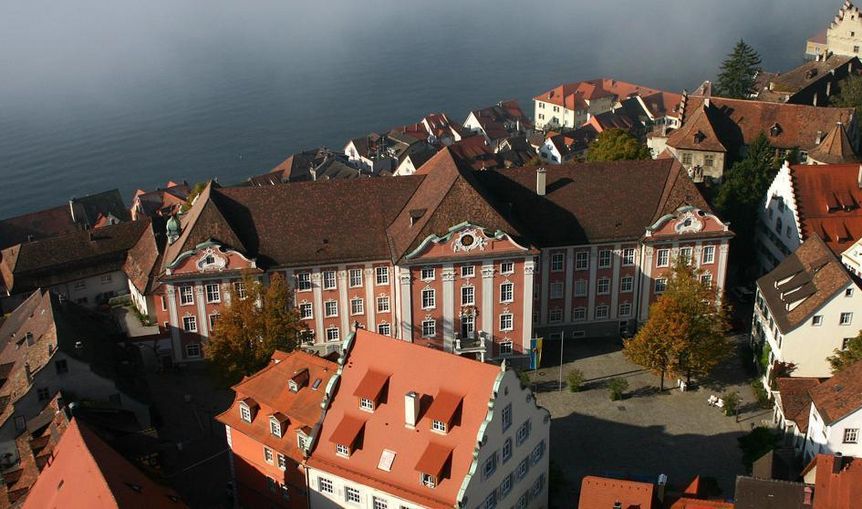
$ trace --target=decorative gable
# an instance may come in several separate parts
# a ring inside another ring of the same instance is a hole
[[[728,226],[713,214],[692,206],[682,206],[673,213],[664,215],[646,230],[646,237],[653,237],[708,236],[712,237],[726,235],[732,235]]]
[[[441,236],[434,234],[430,235],[423,240],[415,250],[405,256],[406,260],[416,260],[426,258],[443,258],[457,256],[464,254],[474,255],[506,253],[506,254],[527,252],[528,248],[517,243],[505,232],[498,230],[493,232],[482,227],[468,222],[464,222],[450,228],[447,233]]]
[[[212,240],[198,245],[193,249],[182,253],[165,269],[168,275],[217,273],[222,272],[256,268],[256,263],[254,259],[250,258],[235,250],[226,248]]]

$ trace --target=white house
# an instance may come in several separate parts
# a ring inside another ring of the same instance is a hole
[[[804,451],[805,462],[809,461],[817,454],[832,454],[840,452],[845,456],[862,456],[862,441],[860,441],[860,430],[862,430],[862,362],[857,362],[839,373],[829,380],[809,390],[812,402]]]
[[[845,268],[819,237],[813,236],[773,270],[757,280],[757,290],[751,337],[755,350],[761,352],[761,359],[765,360],[765,381],[776,362],[794,364],[795,368],[790,375],[801,377],[830,377],[831,371],[827,358],[837,349],[843,348],[848,339],[856,336],[860,327],[859,316],[862,312],[862,294]]]

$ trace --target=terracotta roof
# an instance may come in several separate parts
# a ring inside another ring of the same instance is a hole
[[[862,458],[845,456],[840,458],[833,455],[818,454],[806,470],[806,472],[814,466],[816,470],[814,493],[814,509],[853,509],[859,507],[859,503],[862,499]],[[840,462],[837,466],[835,462]]]
[[[454,506],[463,481],[472,464],[480,426],[486,418],[495,382],[501,373],[499,366],[490,365],[418,345],[393,339],[360,329],[349,344],[342,370],[340,386],[324,419],[319,441],[309,460],[309,465],[387,492],[425,507],[441,508]],[[416,391],[420,402],[443,391],[456,393],[465,387],[470,387],[462,402],[460,420],[444,434],[433,432],[429,418],[422,413],[414,430],[405,426],[405,394]],[[376,407],[373,413],[361,412],[354,394],[369,370],[391,373],[386,401]],[[348,458],[338,456],[330,440],[345,417],[365,419],[361,443]],[[436,488],[430,489],[421,484],[417,466],[436,469],[447,450],[451,452],[451,458]],[[395,458],[388,472],[378,468],[383,450],[394,452]],[[459,373],[456,378],[445,373]]]
[[[123,267],[123,271],[135,288],[143,294],[147,294],[151,291],[160,266],[160,256],[165,245],[164,224],[161,220],[150,224],[143,232],[133,247],[129,250]],[[156,232],[156,228],[161,229]]]
[[[860,166],[855,164],[843,165],[794,165],[789,167],[800,225],[802,238],[807,239],[816,236],[822,239],[838,257],[858,239],[862,237],[862,190],[859,183]]]
[[[518,130],[525,131],[532,128],[532,123],[529,119],[523,112],[516,100],[510,100],[506,101],[502,101],[496,105],[476,110],[471,112],[475,117],[487,136],[492,140],[505,139]]]
[[[337,373],[337,365],[332,361],[301,351],[287,353],[275,351],[272,360],[265,368],[234,386],[235,400],[228,410],[217,416],[216,420],[297,461],[302,461],[303,453],[297,447],[296,431],[314,427],[322,417],[321,405],[330,379]],[[287,427],[279,438],[271,434],[269,424],[269,415],[281,414],[287,418]],[[308,371],[308,378],[297,392],[291,391],[288,382],[301,370]],[[243,401],[258,410],[251,423],[241,420],[239,405]]]
[[[853,60],[853,64],[858,70],[859,62],[857,57],[829,54],[825,60],[811,60],[785,73],[771,74],[765,80],[764,88],[758,91],[757,99],[763,101],[785,102],[790,97],[824,78],[834,77],[833,71]]]
[[[41,473],[24,504],[24,509],[77,508],[91,508],[154,509],[187,507],[174,491],[151,480],[80,422],[74,418],[57,445],[53,460]]]
[[[445,390],[440,390],[434,397],[433,401],[427,411],[426,415],[429,419],[441,421],[447,424],[451,422],[453,417],[463,401],[464,397],[458,393]]]
[[[415,469],[417,473],[427,473],[432,475],[436,478],[440,478],[446,464],[450,459],[452,455],[452,447],[430,441],[416,464]]]
[[[710,119],[710,115],[711,109],[700,107],[690,114],[682,126],[670,134],[667,141],[667,145],[677,149],[719,152],[727,152],[727,150],[720,140],[713,126],[714,119]]]
[[[807,321],[810,316],[852,282],[847,271],[838,259],[818,237],[812,237],[804,242],[795,252],[787,257],[770,272],[757,280],[757,284],[780,331],[785,334]]]
[[[590,143],[596,139],[598,133],[593,125],[588,124],[575,130],[560,134],[549,135],[548,138],[560,154],[562,158],[566,159],[573,154],[586,151]]]
[[[390,374],[372,370],[368,370],[354,392],[354,395],[360,397],[376,401],[384,387],[388,381]]]
[[[582,481],[578,506],[581,509],[612,509],[617,502],[621,503],[622,509],[649,509],[658,505],[654,503],[654,485],[649,483],[590,476],[585,476]]]
[[[830,425],[855,412],[862,410],[862,360],[846,368],[828,380],[808,390],[812,401],[825,424]]]
[[[856,154],[847,135],[846,131],[841,123],[837,123],[818,146],[808,153],[809,158],[821,164],[842,164],[859,162],[860,158]]]
[[[782,411],[786,419],[793,421],[801,433],[805,433],[807,429],[810,412],[811,399],[808,390],[820,384],[820,379],[816,378],[800,377],[796,378],[786,377],[778,378],[776,382],[780,396]]]
[[[341,444],[352,448],[357,439],[365,426],[365,419],[356,416],[344,415],[330,435],[328,440],[335,444]]]
[[[134,210],[135,214],[142,214],[147,217],[166,217],[176,213],[181,206],[185,203],[192,188],[184,181],[180,183],[168,182],[166,188],[161,188],[151,191],[137,190],[133,198],[133,209],[139,208],[139,210]]]
[[[614,97],[618,102],[630,97],[639,96],[645,99],[646,106],[654,118],[671,114],[680,101],[681,95],[662,91],[623,81],[606,78],[564,84],[533,98],[536,100],[551,103],[573,110],[587,109],[587,101],[605,97]]]

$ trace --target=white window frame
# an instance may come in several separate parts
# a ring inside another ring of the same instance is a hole
[[[500,303],[509,303],[514,302],[514,283],[510,282],[505,282],[500,284]]]
[[[609,306],[604,304],[598,305],[595,309],[595,319],[600,320],[609,318]],[[600,313],[601,310],[604,313]]]
[[[355,488],[347,486],[349,487],[345,487],[345,499],[348,503],[357,504],[361,504],[361,494],[359,490]]]
[[[610,268],[612,265],[612,249],[603,249],[598,251],[598,268]]]
[[[390,307],[390,300],[389,296],[378,296],[376,300],[377,302],[377,313],[389,313],[391,308]],[[383,303],[385,303],[385,306],[382,306]]]
[[[587,319],[587,308],[582,306],[578,307],[574,307],[572,316],[574,321],[583,321]]]
[[[839,325],[844,326],[848,326],[852,324],[853,314],[853,312],[843,312],[840,314],[839,321]]]
[[[670,263],[670,249],[663,248],[665,249],[658,249],[656,253],[656,267],[668,267]]]
[[[510,340],[504,340],[499,343],[499,351],[500,355],[512,355],[513,351],[513,342]]]
[[[322,493],[326,493],[333,494],[334,492],[334,486],[332,480],[327,478],[319,477],[318,480],[318,491]]]
[[[353,268],[349,270],[349,287],[354,288],[363,287],[363,273],[362,269]]]
[[[585,279],[577,279],[574,284],[573,295],[576,297],[588,297],[588,281]]]
[[[270,464],[274,464],[274,455],[272,450],[268,447],[264,446],[263,448],[264,452],[264,458],[266,463]]]
[[[183,323],[183,328],[184,332],[194,333],[198,332],[197,319],[196,315],[187,315],[182,317]]]
[[[635,260],[636,250],[633,248],[625,248],[622,252],[622,266],[632,266],[635,264]]]
[[[364,315],[364,300],[359,297],[355,297],[350,300],[351,310],[351,315]]]
[[[280,421],[274,416],[270,416],[269,422],[270,432],[273,435],[280,438],[282,437],[282,426]]]
[[[297,291],[302,292],[308,291],[312,291],[311,273],[306,271],[307,272],[298,272],[296,275],[297,287]]]
[[[425,310],[436,309],[436,290],[433,288],[425,288],[421,290],[421,308]]]
[[[326,329],[326,340],[330,342],[336,341],[340,341],[340,328],[332,326]]]
[[[420,269],[420,279],[423,281],[431,281],[435,279],[436,272],[435,268],[431,267],[424,267]]]
[[[194,305],[194,288],[190,285],[179,285],[180,301],[180,305],[183,306]]]
[[[389,268],[384,266],[380,266],[375,268],[375,282],[376,286],[389,285]]]
[[[514,315],[511,313],[501,313],[499,319],[499,330],[504,331],[512,331],[514,328]]]
[[[239,407],[240,410],[241,420],[248,423],[252,423],[252,413],[250,408],[246,403],[242,402]]]
[[[585,271],[589,269],[589,263],[590,253],[587,251],[579,251],[575,253],[574,271]]]
[[[655,279],[654,289],[654,293],[659,294],[663,293],[667,290],[668,279],[664,277],[660,277]],[[662,290],[658,290],[661,282]]]
[[[711,245],[703,247],[701,258],[701,264],[710,264],[714,263],[715,253],[715,246]]]
[[[367,411],[374,411],[374,401],[370,399],[360,397],[359,401],[359,405],[360,409]]]
[[[563,310],[560,308],[550,308],[548,316],[549,323],[558,323],[562,322],[563,316]]]
[[[432,420],[431,430],[442,433],[447,433],[448,429],[447,424],[442,421],[437,419]]]
[[[325,290],[333,290],[337,289],[337,271],[333,270],[327,270],[322,272],[323,288]]]
[[[299,304],[300,319],[305,320],[310,320],[314,318],[313,307],[313,303],[308,302],[304,302]],[[309,312],[305,313],[305,311],[306,310]]]
[[[818,327],[822,326],[823,322],[823,315],[814,315],[812,318],[812,326],[817,327]]]
[[[336,443],[335,450],[336,448],[336,454],[343,457],[348,457],[350,454],[350,447],[344,444]]]
[[[462,266],[461,267],[461,277],[464,278],[471,277],[475,277],[475,265],[464,265]]]
[[[551,254],[550,263],[550,272],[564,272],[565,253],[556,252]]]
[[[693,247],[680,247],[678,258],[683,260],[687,263],[693,263]]]
[[[630,275],[625,275],[627,276],[622,277],[620,281],[620,293],[629,293],[633,292],[634,277]]]
[[[627,317],[631,316],[632,310],[632,304],[628,302],[624,302],[619,304],[618,311],[618,316],[623,317]]]
[[[471,306],[475,305],[475,287],[471,285],[466,285],[461,287],[461,306]]]
[[[843,443],[848,444],[857,444],[859,435],[859,428],[845,428],[843,435]]]
[[[387,336],[391,336],[391,325],[388,323],[381,323],[377,325],[377,330],[378,334],[384,335]]]
[[[324,316],[328,318],[334,317],[338,317],[338,301],[334,300],[328,300],[324,302]]]
[[[217,283],[209,283],[205,285],[205,294],[207,303],[221,303],[220,292],[220,285]]]
[[[597,295],[606,295],[610,294],[611,287],[611,283],[610,278],[603,277],[598,279],[597,282],[596,289]],[[601,288],[604,284],[604,290]]]
[[[564,281],[552,281],[549,286],[549,298],[554,299],[560,299],[564,298],[565,290]]]
[[[421,334],[423,338],[431,338],[436,337],[436,319],[428,319],[422,321],[421,326]]]
[[[514,269],[514,262],[512,261],[503,261],[500,265],[500,273],[508,275],[509,274],[513,274],[515,270]]]

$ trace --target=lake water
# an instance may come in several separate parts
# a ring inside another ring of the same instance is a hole
[[[841,1],[783,0],[574,0],[514,1],[392,0],[278,1],[188,0],[106,1],[0,0],[0,218],[63,203],[68,198],[119,186],[127,202],[136,187],[152,188],[174,178],[195,181],[216,177],[229,184],[268,170],[292,152],[324,144],[340,149],[348,138],[413,122],[431,111],[444,111],[461,122],[469,110],[509,98],[517,98],[531,114],[531,97],[562,82],[609,76],[676,91],[713,79],[720,62],[740,37],[760,51],[766,69],[785,70],[802,62],[805,39],[823,28],[839,8]]]

